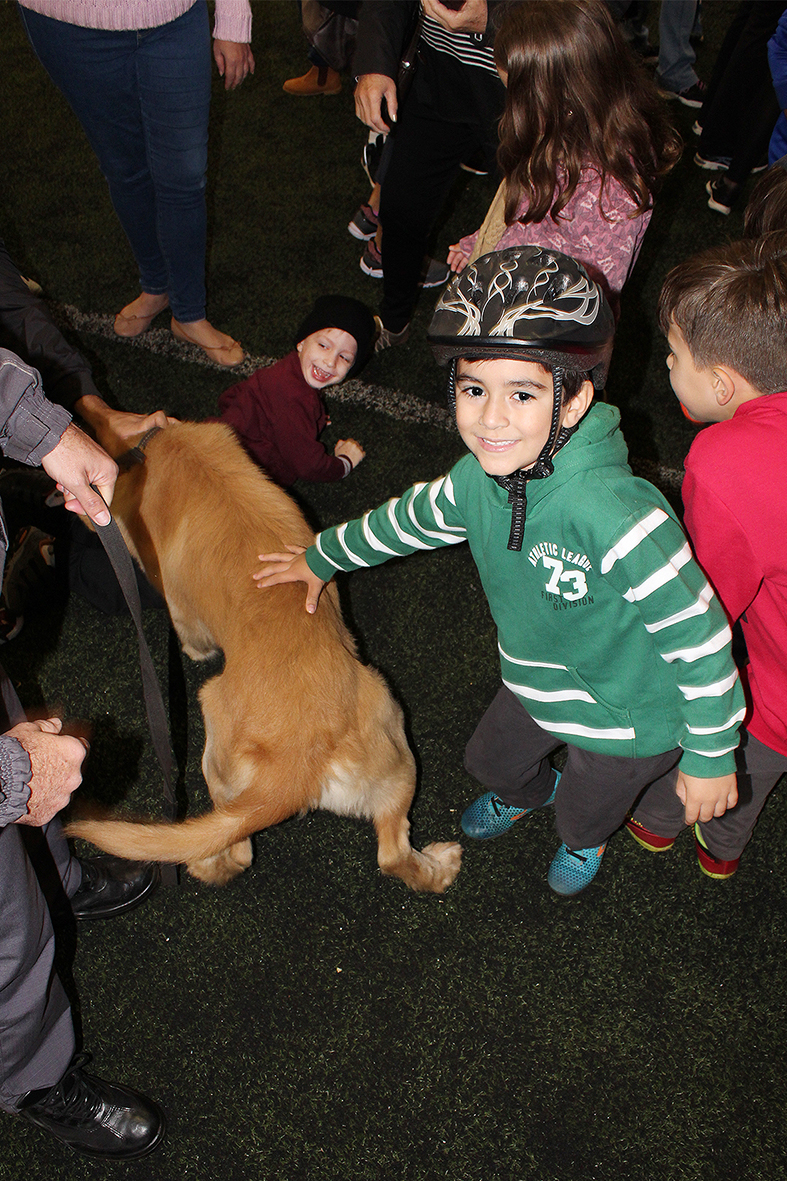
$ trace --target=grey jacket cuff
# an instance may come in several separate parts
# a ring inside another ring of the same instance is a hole
[[[0,736],[0,826],[12,823],[27,812],[27,807],[31,794],[29,783],[32,776],[32,770],[29,755],[17,739],[8,735]]]
[[[6,457],[34,466],[40,465],[42,459],[56,447],[71,419],[71,415],[62,407],[53,404],[45,397],[41,389],[39,374],[12,354],[4,350],[0,354],[0,382],[3,398],[2,408],[7,416],[0,430],[0,448]]]

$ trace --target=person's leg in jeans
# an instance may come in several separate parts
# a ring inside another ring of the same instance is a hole
[[[663,0],[660,11],[659,24],[659,60],[657,74],[658,81],[670,92],[679,94],[689,89],[699,81],[693,66],[696,55],[689,41],[696,17],[697,0]]]
[[[404,105],[394,132],[389,137],[391,148],[381,196],[380,217],[382,228],[383,296],[380,308],[380,317],[385,328],[394,334],[402,331],[410,321],[418,293],[418,284],[430,234],[462,162],[480,147],[478,131],[467,125],[446,123],[427,117],[411,96]]]
[[[232,367],[243,359],[242,347],[205,320],[206,206],[205,193],[211,74],[210,32],[205,0],[199,0],[180,17],[153,29],[120,32],[84,29],[21,8],[22,18],[35,52],[78,116],[108,182],[112,201],[139,265],[142,295],[122,310],[116,320],[115,330],[122,336],[137,336],[169,302],[173,313],[173,334],[203,348],[213,360]]]
[[[186,322],[203,318],[205,307],[204,280],[206,222],[204,196],[210,87],[210,49],[207,13],[199,3],[177,20],[153,30],[119,32],[88,29],[54,20],[26,9],[20,10],[32,44],[47,72],[68,100],[83,127],[108,182],[111,198],[139,267],[142,290],[153,295],[169,294],[176,318]]]

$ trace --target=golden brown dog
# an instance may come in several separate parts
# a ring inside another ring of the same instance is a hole
[[[413,889],[443,892],[459,872],[461,849],[457,843],[431,844],[420,853],[410,846],[408,814],[415,790],[415,764],[404,734],[402,715],[379,674],[358,661],[355,645],[342,620],[334,586],[327,587],[316,615],[304,611],[304,588],[293,584],[260,591],[252,579],[259,552],[281,551],[286,543],[310,544],[313,538],[295,503],[250,461],[228,427],[215,423],[170,425],[148,441],[145,463],[133,467],[119,478],[112,508],[130,546],[152,583],[164,596],[185,653],[197,661],[223,650],[225,667],[199,691],[207,736],[202,767],[215,810],[176,824],[116,819],[75,820],[67,830],[111,853],[127,858],[186,863],[189,873],[206,882],[221,885],[250,865],[252,853],[250,835],[304,810],[321,807],[340,814],[371,818],[378,833],[378,864],[383,873],[400,877]]]

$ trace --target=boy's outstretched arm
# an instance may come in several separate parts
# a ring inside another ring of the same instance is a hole
[[[320,595],[326,583],[311,571],[305,557],[305,546],[287,546],[288,553],[271,553],[257,555],[264,566],[252,576],[260,588],[273,586],[281,583],[294,582],[305,582],[307,586],[306,611],[310,613],[316,612]]]
[[[709,821],[715,816],[722,816],[727,809],[736,806],[738,795],[736,774],[732,773],[714,778],[701,778],[687,774],[679,770],[676,785],[676,794],[685,808],[685,817],[687,825],[692,825],[698,820],[705,822]]]

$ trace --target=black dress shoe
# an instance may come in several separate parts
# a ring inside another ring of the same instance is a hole
[[[82,871],[82,882],[79,889],[71,899],[71,909],[78,920],[112,917],[137,906],[154,893],[160,882],[160,872],[157,864],[129,861],[109,855],[102,855],[80,860]]]
[[[87,1156],[116,1160],[139,1158],[152,1151],[164,1137],[165,1115],[154,1102],[132,1089],[87,1075],[81,1068],[90,1060],[90,1054],[77,1054],[59,1082],[49,1090],[29,1092],[24,1098],[20,1114],[31,1123],[49,1132],[66,1145]]]

